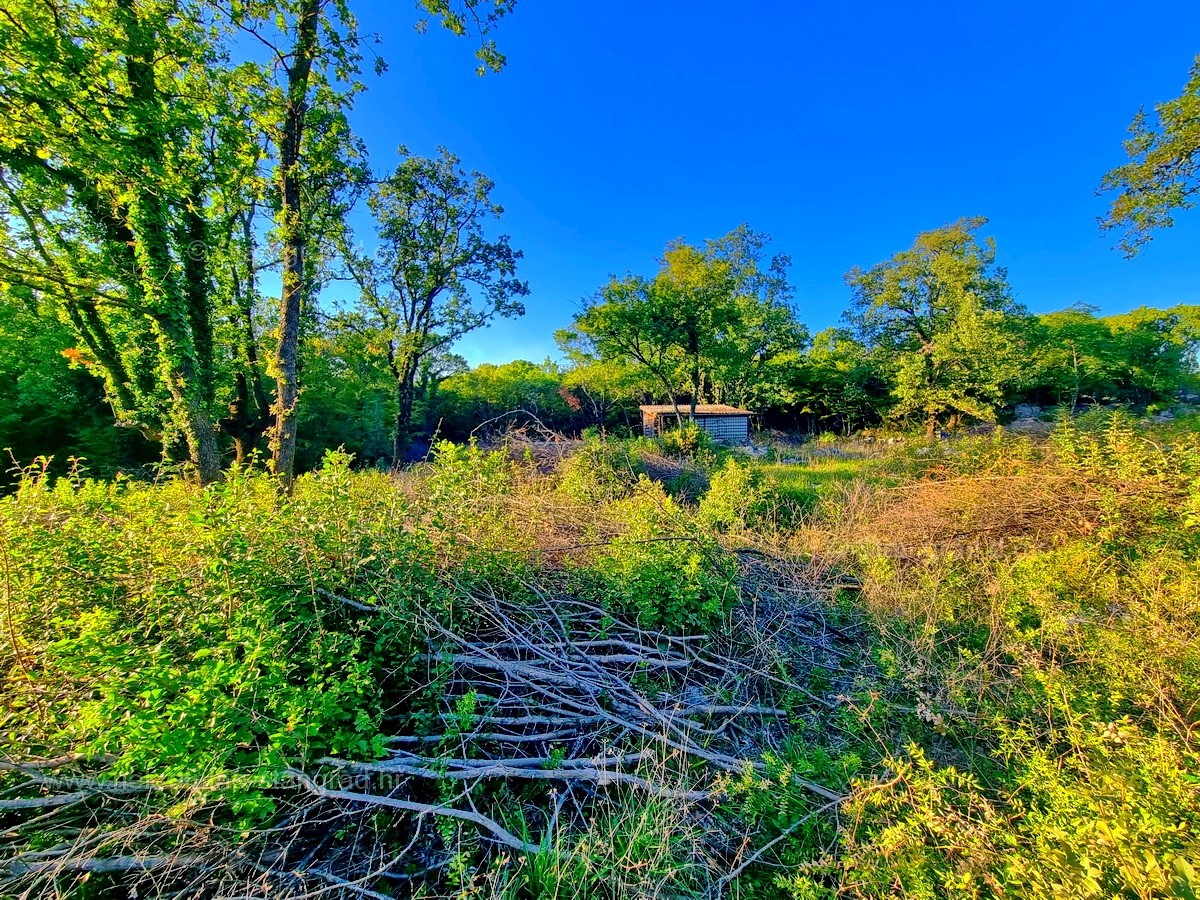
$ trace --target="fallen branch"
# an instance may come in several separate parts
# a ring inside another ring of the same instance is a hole
[[[334,601],[339,602],[349,607],[359,611],[372,613],[381,611],[381,607],[361,602],[335,593],[319,586],[315,591],[318,595]]]
[[[467,780],[510,779],[590,782],[602,786],[613,784],[626,784],[661,798],[688,801],[709,800],[721,792],[715,791],[676,789],[636,775],[587,764],[582,760],[569,760],[555,768],[539,767],[550,760],[523,760],[513,763],[502,761],[479,761],[478,765],[452,765],[447,767],[439,760],[428,760],[426,765],[415,765],[405,762],[362,763],[326,758],[317,762],[354,774],[397,774],[434,780],[463,781]],[[636,761],[645,758],[645,752],[628,756],[611,762]]]
[[[38,797],[0,800],[0,811],[31,809],[43,809],[64,806],[80,802],[94,796],[93,792],[82,791],[68,794],[49,795]]]
[[[458,819],[476,824],[488,831],[505,845],[525,853],[537,853],[543,851],[543,847],[523,841],[492,819],[478,812],[459,809],[442,804],[438,805],[414,802],[386,796],[323,788],[299,770],[289,770],[312,794],[322,798],[396,809],[424,815],[434,815]]]
[[[92,874],[142,872],[154,871],[169,867],[186,868],[202,866],[211,863],[211,858],[197,855],[163,856],[146,856],[90,857],[77,858],[64,855],[60,858],[33,863],[24,863],[20,857],[8,862],[0,862],[0,869],[12,876],[23,876],[46,873],[69,872],[83,872]]]

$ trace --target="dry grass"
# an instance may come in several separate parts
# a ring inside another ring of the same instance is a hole
[[[942,481],[918,481],[880,493],[877,510],[861,525],[860,538],[872,545],[903,556],[921,549],[946,550],[951,548],[965,552],[997,550],[1014,543],[1048,545],[1061,538],[1090,533],[1097,525],[1096,495],[1085,484],[1068,474],[1041,473],[960,477]]]

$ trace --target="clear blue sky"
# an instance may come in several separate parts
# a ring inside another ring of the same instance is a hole
[[[743,221],[774,236],[773,249],[791,254],[800,316],[814,332],[837,321],[849,298],[841,277],[852,265],[871,265],[908,246],[915,234],[967,215],[985,215],[1018,299],[1037,313],[1085,301],[1106,312],[1200,300],[1200,209],[1157,238],[1137,260],[1127,261],[1095,224],[1106,203],[1093,193],[1103,173],[1122,160],[1125,129],[1138,107],[1178,96],[1200,44],[1200,3],[1151,0],[934,0],[844,3],[682,0],[522,0],[494,34],[510,63],[504,73],[477,78],[472,44],[439,31],[417,36],[410,2],[374,0],[353,4],[364,32],[378,32],[389,72],[371,77],[353,116],[378,170],[392,167],[397,144],[425,155],[441,143],[493,179],[506,212],[501,228],[526,255],[521,271],[532,287],[526,316],[469,337],[457,348],[473,363],[554,355],[553,333],[611,273],[652,272],[664,243],[678,236],[697,241],[722,235]]]

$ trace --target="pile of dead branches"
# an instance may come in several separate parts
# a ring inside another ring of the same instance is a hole
[[[300,760],[268,790],[280,811],[270,828],[237,837],[223,832],[213,811],[189,801],[187,788],[105,783],[102,760],[10,761],[0,812],[14,849],[31,827],[62,838],[57,844],[0,860],[0,890],[19,897],[51,896],[82,877],[102,877],[144,896],[265,897],[395,897],[423,884],[424,896],[436,896],[464,846],[478,860],[508,855],[557,853],[591,821],[598,803],[664,801],[704,839],[696,857],[714,897],[743,869],[770,856],[779,833],[753,833],[723,806],[735,782],[764,772],[764,754],[783,745],[801,724],[816,728],[837,709],[837,695],[854,677],[860,650],[855,633],[832,625],[823,611],[820,584],[801,579],[802,566],[748,553],[743,558],[744,602],[720,633],[682,635],[645,628],[584,600],[530,585],[516,598],[483,591],[464,592],[454,612],[417,610],[414,626],[424,636],[426,680],[444,686],[438,708],[394,716],[385,758]],[[812,798],[811,816],[833,809],[843,798],[827,786],[792,776]],[[808,691],[806,679],[818,667],[833,675],[823,696]],[[72,770],[74,777],[45,774],[51,765]]]

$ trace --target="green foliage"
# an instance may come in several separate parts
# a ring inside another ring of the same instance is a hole
[[[676,427],[667,427],[660,437],[655,440],[664,455],[678,458],[694,460],[711,460],[717,452],[718,446],[707,430],[690,421],[685,421]]]
[[[922,420],[930,437],[945,417],[967,416],[992,422],[1009,386],[1017,380],[1025,355],[1023,345],[1024,311],[1012,300],[1005,270],[996,266],[994,242],[976,236],[987,220],[973,217],[918,235],[913,247],[866,271],[855,267],[845,277],[854,294],[852,310],[847,316],[867,346],[878,352],[884,361],[894,403],[891,415]]]
[[[108,409],[94,403],[86,419],[112,413],[119,424],[139,429],[174,461],[187,461],[204,482],[216,481],[226,460],[221,436],[234,444],[237,462],[248,462],[272,418],[278,419],[272,443],[275,467],[287,479],[292,472],[303,339],[317,292],[328,282],[334,245],[345,244],[345,217],[368,178],[364,147],[349,128],[346,113],[359,90],[360,37],[347,4],[284,0],[220,7],[135,0],[115,4],[82,0],[22,1],[8,11],[18,25],[0,33],[0,51],[10,63],[0,75],[0,245],[0,303],[25,306],[48,333],[69,329],[73,359],[98,377]],[[460,0],[427,0],[424,11],[452,31],[479,37],[481,64],[502,69],[503,57],[486,35],[513,5]],[[348,445],[376,456],[377,420],[387,405],[374,398],[352,406],[361,428],[312,436],[307,463],[316,465],[322,446]],[[454,185],[443,167],[406,162],[378,193],[404,193],[414,179],[432,178],[437,191]],[[282,294],[277,320],[265,313],[259,275],[272,267],[281,269]],[[64,455],[92,455],[93,435],[77,437]],[[347,399],[339,385],[321,397],[337,408]],[[279,338],[269,361],[262,345],[269,330]],[[319,380],[331,370],[318,364],[305,373]],[[460,270],[454,276],[478,280],[481,269]],[[407,416],[413,405],[402,391],[398,404]],[[37,366],[54,369],[53,354],[40,358]],[[505,260],[492,257],[483,267],[504,268]],[[269,375],[279,396],[272,410]],[[311,413],[305,425],[329,421]],[[48,442],[37,453],[57,450]]]
[[[339,329],[334,325],[315,327],[305,343],[304,400],[299,412],[297,471],[308,471],[319,467],[326,451],[341,447],[362,464],[381,463],[391,465],[393,450],[392,435],[396,411],[394,381],[379,356],[367,347],[367,337],[358,332]]]
[[[565,459],[558,467],[559,490],[571,499],[586,503],[604,503],[628,496],[639,483],[639,476],[644,474],[641,461],[628,442],[590,437],[585,440],[584,445]]]
[[[247,135],[224,125],[237,114],[230,108],[227,75],[213,34],[194,9],[180,14],[159,3],[113,5],[86,3],[21,4],[10,11],[24,25],[4,30],[0,49],[12,64],[4,68],[0,107],[0,201],[5,208],[0,234],[6,247],[2,281],[17,288],[41,313],[69,324],[88,363],[103,376],[108,398],[120,421],[180,441],[205,480],[215,479],[220,467],[213,432],[217,361],[214,332],[217,305],[209,270],[214,254],[205,207],[222,204],[244,181],[238,158],[246,149]],[[182,90],[193,102],[173,102]]]
[[[847,434],[855,426],[874,422],[887,413],[891,404],[884,369],[876,355],[846,330],[830,328],[816,334],[803,364],[794,369],[794,388],[800,410],[814,418],[819,427],[835,427]]]
[[[499,72],[506,66],[506,56],[500,52],[494,40],[485,38],[502,18],[515,8],[515,0],[430,0],[420,0],[419,7],[429,15],[417,22],[418,30],[423,31],[428,27],[429,17],[433,17],[451,34],[462,36],[472,33],[477,34],[480,39],[480,45],[475,52],[479,63],[476,71],[481,77],[488,72]]]
[[[778,837],[778,851],[771,866],[750,869],[736,880],[737,896],[750,900],[786,897],[831,897],[822,886],[797,872],[810,869],[815,848],[827,845],[837,837],[832,819],[823,816],[820,802],[806,786],[814,783],[839,793],[844,791],[863,762],[852,752],[836,757],[825,748],[800,739],[787,742],[781,750],[764,754],[765,771],[755,774],[746,773],[729,785],[728,806],[737,809],[748,830]]]
[[[994,860],[991,842],[998,827],[997,812],[983,795],[975,778],[950,766],[936,766],[919,747],[910,746],[906,755],[883,761],[891,776],[888,781],[863,784],[845,811],[859,822],[857,832],[846,838],[843,859],[809,867],[813,873],[833,872],[843,885],[851,886],[849,896],[866,898],[961,898],[989,896],[996,885],[987,868]],[[804,874],[793,883],[794,896],[803,897],[809,881]]]
[[[659,272],[653,279],[631,275],[611,280],[574,320],[572,331],[560,333],[559,342],[590,359],[642,369],[653,381],[655,391],[668,400],[684,393],[697,402],[719,401],[746,404],[779,400],[786,389],[786,373],[797,361],[808,336],[790,305],[791,289],[785,274],[791,260],[780,254],[767,261],[762,257],[768,238],[742,226],[722,238],[696,248],[679,239],[666,247]]]
[[[53,473],[66,474],[70,457],[80,458],[88,471],[102,477],[113,477],[119,470],[133,471],[157,461],[157,449],[136,430],[113,428],[111,412],[103,402],[103,384],[89,372],[74,349],[74,338],[67,327],[39,318],[22,305],[0,302],[0,452],[7,463],[10,452],[20,466],[30,465],[37,456],[49,456]]]
[[[1195,205],[1194,195],[1200,188],[1200,95],[1200,57],[1196,57],[1181,95],[1156,105],[1154,121],[1150,122],[1144,111],[1138,112],[1129,128],[1130,137],[1124,144],[1129,161],[1107,173],[1101,184],[1101,191],[1118,192],[1102,225],[1105,230],[1124,229],[1119,245],[1128,256],[1135,256],[1152,240],[1154,231],[1173,226],[1175,210],[1188,209]]]
[[[555,334],[555,340],[568,365],[562,376],[562,386],[579,404],[578,412],[588,424],[585,428],[611,427],[630,422],[636,412],[635,405],[644,398],[654,396],[661,387],[645,368],[626,358],[602,358],[591,340],[579,332],[561,328]]]
[[[511,537],[507,530],[508,514],[505,497],[514,484],[515,474],[512,462],[502,453],[485,451],[473,443],[464,445],[441,441],[434,447],[423,485],[425,493],[424,520],[440,534],[444,546],[466,552],[477,550],[505,551],[513,549]]]
[[[1191,513],[1200,446],[1188,435],[1167,449],[1138,429],[1131,417],[1118,413],[1059,421],[1051,458],[1038,462],[1031,472],[1065,479],[1079,495],[1061,497],[1064,504],[1086,504],[1085,525],[1048,542],[988,556],[973,552],[921,554],[916,561],[875,560],[867,571],[867,588],[881,627],[882,644],[875,655],[896,704],[916,712],[892,718],[902,733],[921,742],[886,760],[884,772],[860,785],[845,810],[857,823],[843,838],[840,855],[800,870],[798,897],[812,886],[837,882],[849,896],[981,897],[996,896],[1161,897],[1194,896],[1200,887],[1193,863],[1200,845],[1200,788],[1193,775],[1198,763],[1189,713],[1200,703],[1200,656],[1188,636],[1200,622],[1195,526]],[[990,457],[973,463],[992,471],[1012,453],[1000,443]]]
[[[685,823],[667,801],[626,798],[624,802],[605,804],[580,832],[556,834],[554,842],[543,851],[511,860],[502,857],[494,874],[490,896],[510,900],[623,900],[630,897],[653,896],[668,889],[673,897],[701,897],[697,855],[699,837],[694,826]],[[523,821],[516,823],[516,832],[529,839]]]
[[[1080,403],[1171,403],[1181,391],[1193,386],[1197,372],[1196,351],[1200,333],[1200,311],[1196,307],[1180,305],[1164,311],[1142,307],[1122,315],[1099,318],[1088,307],[1078,307],[1037,317],[1041,333],[1033,336],[1034,365],[1027,375],[1021,392],[1038,400],[1067,404],[1073,411]]]
[[[510,426],[521,427],[532,426],[535,434],[543,427],[555,430],[569,430],[574,417],[573,403],[579,402],[563,389],[563,376],[556,365],[548,360],[538,365],[521,359],[499,365],[486,363],[447,378],[441,385],[436,411],[444,436],[456,440],[466,440],[479,427],[501,430]]]
[[[762,472],[733,458],[728,458],[723,466],[712,475],[709,488],[700,501],[696,515],[701,527],[715,531],[741,531],[759,525],[767,509],[767,493]]]
[[[216,821],[240,828],[270,822],[284,772],[328,754],[369,760],[385,752],[380,736],[398,717],[418,724],[441,712],[454,749],[480,726],[491,702],[482,683],[443,703],[444,674],[425,657],[443,628],[475,629],[462,613],[463,592],[489,592],[518,604],[543,585],[673,635],[706,634],[695,643],[726,654],[727,624],[766,604],[737,607],[739,559],[722,545],[767,547],[821,579],[850,569],[860,583],[828,603],[775,604],[766,614],[815,617],[839,643],[804,642],[817,663],[766,728],[760,769],[722,774],[705,815],[744,827],[748,843],[714,862],[699,822],[672,803],[617,789],[596,797],[586,821],[535,821],[521,788],[507,785],[479,793],[514,834],[547,844],[540,853],[490,856],[443,821],[448,883],[465,895],[623,897],[668,885],[679,897],[711,895],[713,874],[774,843],[727,886],[731,895],[750,898],[1195,897],[1200,797],[1193,711],[1200,705],[1200,528],[1200,435],[1180,422],[1167,442],[1124,412],[1062,418],[1048,443],[1002,435],[953,442],[937,452],[843,458],[844,447],[817,447],[810,463],[760,464],[730,456],[709,471],[710,488],[693,507],[638,471],[653,442],[591,439],[550,478],[476,445],[440,444],[426,466],[394,476],[352,471],[348,454],[332,453],[285,498],[267,475],[236,468],[217,486],[50,478],[31,470],[14,495],[0,500],[0,573],[4,590],[0,740],[9,753],[108,755],[108,777],[137,776],[167,789],[146,808],[165,812],[184,789],[214,805]],[[815,513],[781,522],[780,497],[808,491],[820,500]],[[1039,519],[1025,496],[1043,478],[1057,518]],[[667,784],[689,775],[668,756],[658,776]],[[881,478],[905,471],[914,479],[895,492]],[[804,689],[829,700],[814,712]],[[845,799],[827,802],[810,783]]]
[[[268,786],[289,765],[330,753],[370,758],[379,754],[382,668],[386,660],[406,654],[410,636],[386,627],[380,639],[374,616],[355,614],[334,597],[362,595],[372,583],[394,611],[431,590],[428,542],[398,527],[404,509],[392,491],[376,495],[348,471],[348,458],[332,456],[321,471],[301,481],[293,499],[283,504],[267,476],[235,471],[224,483],[201,491],[177,482],[164,487],[61,479],[55,484],[31,474],[3,507],[6,565],[14,595],[7,614],[16,644],[6,662],[18,672],[36,665],[37,678],[10,677],[5,685],[4,740],[55,751],[111,756],[113,775],[142,777],[164,785],[224,791],[228,784]],[[46,685],[63,692],[50,708],[37,699]]]
[[[685,632],[703,631],[721,620],[736,599],[731,562],[710,539],[692,530],[689,513],[665,493],[661,485],[641,476],[631,495],[612,503],[606,512],[624,527],[623,533],[602,547],[590,562],[600,598],[612,608],[635,616],[640,623],[649,627],[666,627]]]

